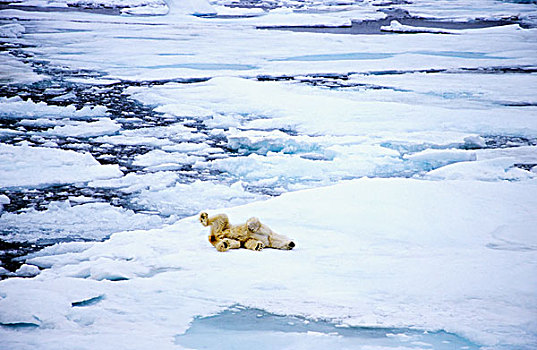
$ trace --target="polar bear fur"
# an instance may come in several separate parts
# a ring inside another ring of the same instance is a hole
[[[226,214],[219,214],[211,217],[205,212],[201,212],[199,219],[203,226],[210,226],[211,229],[209,237],[209,241],[218,251],[223,252],[232,249],[237,249],[243,247],[250,250],[259,251],[265,248],[272,248],[276,249],[289,250],[295,248],[295,243],[288,238],[273,231],[267,226],[261,223],[258,218],[253,217],[247,220],[246,223],[239,225],[231,225]]]

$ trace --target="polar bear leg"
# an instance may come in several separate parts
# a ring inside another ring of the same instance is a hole
[[[240,248],[241,245],[239,241],[227,238],[224,238],[216,243],[215,246],[216,249],[221,252],[224,252],[230,249],[236,249]]]
[[[257,251],[261,251],[265,246],[262,242],[255,239],[249,239],[249,240],[245,242],[244,247],[251,250]]]
[[[229,220],[226,214],[219,214],[211,217],[205,212],[201,212],[199,218],[199,220],[203,226],[211,226],[211,233],[217,235],[223,231],[229,229],[230,225]]]
[[[215,248],[220,252],[224,252],[228,250],[229,250],[229,245],[226,239],[224,239],[219,241],[215,244]]]
[[[241,245],[240,241],[232,239],[227,239],[229,245],[229,249],[238,249],[242,246]]]

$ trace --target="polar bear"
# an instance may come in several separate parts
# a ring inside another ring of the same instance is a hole
[[[231,225],[226,214],[219,214],[211,217],[205,212],[201,212],[199,219],[202,225],[211,227],[209,238],[210,243],[219,251],[222,252],[232,249],[237,249],[243,247],[250,250],[259,251],[265,248],[270,248],[286,250],[290,250],[295,247],[295,243],[288,238],[273,231],[267,226],[261,223],[258,218],[253,217],[247,220],[246,224],[236,225]]]

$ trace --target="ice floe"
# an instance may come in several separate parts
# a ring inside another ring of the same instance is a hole
[[[120,130],[121,128],[120,124],[114,121],[109,118],[102,118],[92,122],[73,122],[63,126],[57,126],[46,132],[55,135],[60,136],[81,137],[93,137],[97,136],[113,134]]]
[[[7,347],[29,348],[37,344],[44,349],[115,347],[143,348],[150,343],[162,349],[177,348],[175,341],[186,332],[195,316],[210,316],[238,305],[283,315],[296,315],[308,320],[328,320],[343,326],[395,328],[411,324],[412,328],[432,331],[447,330],[485,347],[531,349],[535,343],[535,252],[531,229],[536,223],[533,214],[537,188],[535,184],[387,179],[361,179],[329,187],[286,194],[277,198],[234,208],[212,210],[213,214],[224,210],[235,223],[255,214],[275,229],[293,237],[298,247],[290,252],[272,251],[254,252],[242,250],[219,253],[207,242],[207,233],[194,216],[162,229],[116,233],[106,242],[83,247],[62,244],[62,251],[49,251],[27,263],[50,267],[34,279],[11,279],[0,282],[2,338]],[[34,325],[21,342],[17,326]],[[124,337],[116,336],[125,326],[134,331],[126,344]],[[518,249],[499,244],[502,240],[518,242]],[[270,272],[261,272],[259,266],[267,266]]]
[[[49,105],[43,102],[34,102],[30,99],[24,100],[19,97],[14,97],[10,98],[0,97],[0,114],[4,117],[16,119],[39,118],[45,117],[52,118],[63,118],[86,119],[96,117],[101,117],[107,115],[107,111],[105,107],[101,106],[85,106],[78,110],[73,104],[65,107]]]
[[[8,196],[2,194],[1,196],[0,194],[0,214],[1,214],[3,210],[3,206],[10,203],[11,202]]]
[[[27,349],[98,348],[161,349],[205,346],[207,333],[223,343],[233,337],[260,340],[270,348],[282,340],[329,348],[353,343],[365,330],[389,343],[370,343],[371,348],[451,348],[532,349],[536,347],[535,238],[537,113],[535,97],[536,6],[505,1],[481,0],[469,6],[467,1],[260,1],[64,0],[52,1],[33,0],[5,5],[0,13],[6,51],[0,54],[2,95],[0,105],[0,187],[6,194],[0,200],[9,211],[0,217],[1,244],[53,245],[18,259],[0,267],[0,275],[14,277],[0,283],[0,339],[7,348]],[[227,213],[234,224],[255,216],[298,242],[293,252],[239,250],[219,255],[207,241],[207,232],[192,215],[202,210]],[[428,31],[417,35],[352,32],[357,28],[382,23],[390,30]],[[220,320],[229,320],[236,328],[214,329]],[[355,180],[363,176],[400,178]],[[434,35],[438,30],[458,35]]]
[[[485,181],[514,180],[522,180],[535,178],[535,174],[523,169],[518,168],[513,166],[516,162],[516,158],[506,157],[504,158],[497,158],[472,162],[464,162],[452,164],[428,172],[425,176],[430,179],[445,180],[468,180],[468,179]]]
[[[382,31],[390,32],[403,33],[426,33],[449,34],[454,34],[457,32],[451,30],[438,28],[422,27],[418,27],[414,26],[404,25],[400,23],[396,20],[392,20],[389,26],[381,26]]]
[[[217,13],[207,0],[166,0],[169,7],[169,15],[183,14],[200,15],[213,15]]]
[[[123,177],[113,179],[101,180],[96,180],[89,183],[88,186],[93,187],[106,188],[119,190],[126,193],[134,193],[143,189],[152,190],[161,190],[175,183],[179,176],[173,172],[165,172],[163,171],[154,173],[142,174],[129,173]]]
[[[28,186],[35,187],[77,182],[87,182],[92,180],[112,178],[122,176],[122,173],[117,165],[101,165],[90,153],[79,153],[73,151],[40,147],[32,147],[25,145],[19,146],[15,146],[0,144],[0,187],[24,187]]]
[[[193,215],[209,208],[217,208],[229,205],[237,205],[267,199],[268,196],[249,192],[244,188],[244,184],[238,182],[231,184],[219,184],[208,181],[202,181],[198,180],[192,183],[186,184],[177,183],[173,186],[167,187],[160,190],[148,189],[144,189],[133,201],[133,205],[147,210],[154,211],[166,216],[183,217]]]
[[[43,78],[34,72],[31,67],[21,62],[17,59],[9,55],[4,52],[0,53],[0,64],[4,68],[0,72],[0,83],[31,83],[39,81]],[[5,105],[0,101],[2,104],[2,111]]]
[[[240,154],[240,156],[215,158],[207,162],[198,161],[190,155],[175,155],[157,150],[139,157],[138,165],[155,167],[156,170],[178,168],[180,163],[192,164],[198,169],[208,169],[228,174],[255,187],[271,185],[278,191],[301,188],[308,186],[333,183],[343,179],[365,176],[391,176],[398,174],[408,176],[432,170],[452,163],[474,161],[477,153],[467,150],[487,147],[486,135],[516,134],[536,138],[537,126],[533,121],[533,107],[520,114],[500,107],[467,105],[453,106],[431,102],[423,106],[391,101],[366,101],[371,95],[364,96],[364,100],[345,91],[322,91],[311,87],[281,82],[261,82],[237,78],[215,78],[209,81],[191,86],[172,83],[146,89],[137,88],[134,96],[142,102],[159,103],[171,112],[174,108],[172,95],[181,95],[183,101],[200,106],[207,111],[202,118],[203,124],[212,129],[211,136],[218,130],[218,135],[226,147]],[[202,142],[206,134],[197,132],[194,140]],[[181,146],[164,146],[169,151],[180,150]],[[503,122],[509,112],[509,126]],[[517,176],[512,179],[523,180],[525,176]],[[178,139],[185,136],[179,132]],[[163,135],[168,135],[165,127]]]
[[[25,277],[33,277],[39,274],[40,271],[38,267],[33,265],[23,264],[15,273],[16,276]]]
[[[537,147],[531,146],[518,147],[503,149],[478,150],[473,153],[475,158],[473,162],[462,161],[462,162],[453,164],[430,171],[425,176],[430,179],[469,180],[469,179],[485,181],[504,181],[502,180],[517,181],[531,179],[535,179],[535,173],[516,166],[519,165],[529,164],[530,167],[537,163]]]
[[[187,155],[183,153],[175,152],[171,152],[171,153],[159,150],[155,150],[149,152],[142,155],[137,156],[134,160],[133,165],[137,166],[141,166],[145,168],[149,171],[156,170],[178,170],[187,165],[192,165],[198,161],[204,160],[200,157]],[[165,169],[162,167],[174,167],[174,169]]]
[[[88,203],[73,206],[68,200],[64,202],[53,202],[49,204],[47,209],[43,211],[29,209],[22,213],[3,213],[1,220],[2,239],[11,242],[28,242],[53,243],[58,241],[85,240],[101,240],[107,237],[112,233],[120,231],[148,228],[162,225],[162,221],[158,216],[135,213],[131,210],[115,207],[107,203]]]
[[[18,23],[14,23],[10,24],[5,24],[0,26],[0,37],[9,38],[16,38],[21,36],[25,31],[25,27]]]
[[[153,88],[162,94],[161,103],[165,103],[170,96],[180,94],[184,100],[223,115],[245,115],[250,118],[239,119],[241,129],[276,129],[291,130],[310,135],[331,135],[336,136],[373,134],[390,130],[395,133],[434,130],[440,123],[445,131],[474,133],[503,134],[509,129],[513,133],[529,135],[537,135],[537,128],[531,121],[536,110],[530,108],[524,113],[517,113],[513,110],[508,112],[510,116],[509,127],[501,122],[505,117],[506,111],[501,108],[463,108],[428,105],[424,106],[386,101],[366,101],[349,98],[348,93],[341,91],[328,92],[305,86],[294,85],[278,82],[261,82],[237,78],[217,78],[193,86],[165,85]],[[138,92],[136,97],[145,102],[142,93]]]

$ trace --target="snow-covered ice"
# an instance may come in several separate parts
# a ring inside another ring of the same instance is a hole
[[[15,275],[22,277],[33,277],[39,274],[39,268],[33,265],[23,264],[15,273]]]
[[[69,201],[64,202],[52,202],[44,212],[32,209],[20,214],[6,213],[2,214],[2,239],[6,241],[25,242],[49,242],[79,240],[101,240],[106,238],[112,233],[119,231],[158,227],[164,223],[158,216],[135,213],[131,210],[114,207],[107,203],[87,203],[78,205],[75,200],[74,205]]]
[[[11,23],[13,24],[8,24],[0,25],[0,37],[16,38],[21,36],[25,31],[25,27],[18,23]]]
[[[0,64],[3,68],[0,71],[0,82],[3,83],[11,82],[12,83],[16,82],[21,83],[32,83],[43,79],[37,74],[29,67],[18,60],[3,52],[0,55]],[[3,111],[3,106],[0,110]]]
[[[267,196],[253,193],[246,191],[242,182],[236,182],[230,185],[226,184],[216,184],[212,182],[199,180],[189,184],[183,184],[177,183],[173,186],[157,191],[153,189],[142,190],[138,197],[133,201],[133,205],[140,206],[148,210],[155,210],[163,215],[177,215],[182,216],[195,214],[209,208],[215,208],[232,205],[239,205],[244,203],[262,200],[267,198]]]
[[[537,263],[535,235],[527,235],[537,223],[533,214],[537,189],[535,184],[395,179],[362,179],[324,188],[285,194],[277,198],[225,210],[235,223],[255,214],[275,229],[292,237],[297,243],[296,250],[255,252],[240,250],[220,254],[206,241],[207,231],[193,216],[162,229],[117,233],[106,242],[94,244],[83,251],[75,244],[71,253],[68,243],[59,251],[29,259],[28,264],[49,267],[33,280],[13,279],[2,282],[1,319],[4,344],[10,348],[104,348],[145,348],[149,343],[162,349],[175,348],[174,339],[185,332],[195,317],[213,315],[238,305],[284,315],[299,315],[311,320],[328,320],[340,325],[391,328],[406,328],[453,332],[485,347],[498,349],[519,348],[529,349],[535,346],[535,314],[537,310],[535,269]],[[18,325],[36,326],[25,331],[23,341],[15,330]],[[125,326],[131,331],[127,342],[121,332]],[[87,306],[77,307],[85,301]]]
[[[381,30],[386,32],[409,33],[426,33],[449,34],[455,34],[456,32],[445,29],[438,28],[420,27],[405,25],[401,24],[396,20],[392,20],[389,26],[381,26]]]
[[[10,200],[8,196],[4,195],[0,195],[0,214],[3,210],[3,206],[6,204],[10,204],[11,201]]]
[[[61,136],[84,137],[88,137],[106,135],[115,133],[122,128],[118,123],[114,121],[109,118],[101,118],[96,121],[92,122],[75,122],[62,126],[56,126],[49,131],[48,132],[53,135]]]
[[[537,347],[537,250],[535,214],[537,189],[537,7],[533,1],[457,0],[272,1],[190,0],[19,0],[2,6],[0,16],[0,279],[0,347],[8,349],[148,349],[202,348],[216,344],[253,348],[252,339],[268,348],[457,349],[531,350]],[[226,212],[234,224],[255,216],[298,243],[294,251],[215,251],[195,215],[204,209],[212,213]]]
[[[80,109],[78,109],[72,105],[64,107],[49,105],[43,102],[34,103],[31,99],[23,100],[19,97],[6,98],[2,97],[0,100],[0,114],[7,118],[19,119],[28,118],[36,118],[34,119],[45,117],[63,118],[86,119],[94,117],[100,117],[106,115],[106,108],[99,106],[86,106]]]
[[[0,144],[0,187],[37,187],[41,186],[79,182],[86,182],[91,180],[112,178],[121,176],[122,174],[117,165],[102,165],[94,159],[91,155],[67,150],[55,149],[43,147],[32,147],[25,145],[19,146],[15,146]]]

